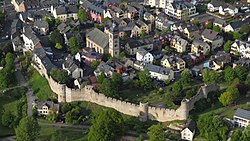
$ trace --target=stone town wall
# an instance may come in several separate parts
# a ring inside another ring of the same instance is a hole
[[[115,98],[108,97],[103,94],[95,92],[92,88],[92,86],[85,86],[84,88],[80,89],[72,89],[63,84],[59,84],[55,81],[49,76],[48,75],[44,75],[48,82],[51,88],[54,93],[58,94],[58,101],[61,102],[84,101],[95,103],[99,105],[107,107],[112,108],[122,113],[129,115],[138,117],[142,120],[148,120],[146,119],[156,120],[160,122],[163,122],[177,120],[185,120],[188,118],[189,112],[194,107],[194,103],[199,100],[203,98],[206,98],[208,93],[217,89],[218,88],[216,84],[214,84],[210,86],[202,86],[199,90],[197,94],[195,96],[188,100],[186,99],[182,101],[180,106],[177,110],[172,109],[155,107],[149,106],[146,104],[140,103],[139,105],[115,99]],[[43,74],[39,68],[37,67],[33,67],[41,74]]]

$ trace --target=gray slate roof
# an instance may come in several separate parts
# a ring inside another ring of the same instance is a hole
[[[206,29],[202,32],[202,36],[204,36],[204,38],[211,40],[215,40],[218,36],[219,32],[214,31],[210,29]]]
[[[250,120],[250,111],[238,108],[235,113],[234,116],[236,116],[246,119]]]
[[[45,21],[41,20],[38,20],[34,22],[34,26],[38,28],[49,28],[49,24]]]
[[[169,74],[171,70],[168,68],[161,67],[156,65],[151,64],[147,64],[144,66],[144,70],[145,69],[149,71],[159,73],[164,75],[168,75]]]
[[[97,44],[103,48],[105,48],[108,44],[108,39],[109,41],[108,35],[103,32],[97,28],[94,29],[88,33],[87,33],[86,37]]]

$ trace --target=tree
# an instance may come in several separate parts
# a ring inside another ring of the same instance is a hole
[[[4,13],[0,12],[0,24],[3,25],[5,21],[5,17]]]
[[[36,140],[39,134],[40,127],[39,126],[37,120],[36,120],[32,117],[26,117],[22,119],[21,120],[18,127],[15,129],[16,137],[17,141],[32,141]]]
[[[236,76],[236,75],[233,69],[231,68],[233,67],[227,67],[225,70],[224,75],[224,79],[228,82],[229,82],[233,81]]]
[[[187,84],[191,82],[192,72],[188,69],[184,69],[184,70],[181,74],[181,80],[183,84]]]
[[[175,82],[172,86],[172,89],[175,93],[176,95],[180,95],[182,91],[183,87],[180,81]]]
[[[80,48],[80,46],[79,41],[78,43],[76,36],[75,38],[74,36],[70,38],[69,41],[69,45],[71,54],[76,54]]]
[[[13,125],[14,122],[13,122],[15,118],[15,116],[10,113],[12,112],[8,111],[3,111],[2,118],[2,125],[12,128],[10,127],[13,127],[14,123]]]
[[[215,83],[217,81],[219,76],[218,73],[214,70],[203,69],[202,71],[202,75],[204,83],[208,85]]]
[[[237,32],[233,32],[233,38],[236,40],[241,40],[243,36],[241,33]]]
[[[118,96],[118,89],[116,88],[111,84],[113,84],[112,81],[111,81],[106,78],[105,78],[101,84],[99,88],[100,92],[107,96],[113,97],[117,98]]]
[[[114,73],[112,76],[112,80],[111,84],[114,89],[116,89],[117,93],[118,91],[121,87],[123,82],[122,75],[118,73]]]
[[[198,119],[197,125],[200,135],[210,141],[219,140],[223,140],[225,141],[227,138],[227,134],[229,130],[226,123],[225,122],[221,117],[216,115],[210,114],[205,114],[201,116]]]
[[[149,130],[147,134],[148,134],[149,138],[149,141],[164,141],[166,140],[165,135],[165,133],[162,125],[160,124],[156,124],[158,125],[152,125],[151,128],[150,126],[148,130]]]
[[[94,70],[95,69],[99,66],[100,62],[95,60],[93,62],[92,60],[91,66]]]
[[[121,115],[121,114],[114,110],[107,110],[100,112],[93,120],[92,125],[89,132],[88,136],[88,140],[91,141],[104,141],[117,140],[119,136],[120,136],[123,134],[124,130],[124,121]]]
[[[168,45],[166,45],[164,49],[166,53],[169,53],[171,50],[170,46]]]
[[[232,93],[228,92],[224,92],[224,94],[223,92],[219,98],[220,103],[221,102],[223,106],[226,106],[233,103],[234,100],[233,97]]]
[[[64,48],[63,47],[60,43],[56,43],[55,48],[60,49]]]
[[[231,137],[231,141],[249,141],[250,139],[250,126],[246,127],[244,130],[236,129],[233,133]]]
[[[97,76],[97,80],[99,84],[102,84],[104,80],[106,77],[104,73],[101,73],[101,74]]]
[[[217,32],[221,32],[221,28],[217,25],[218,26],[213,26],[213,30]]]
[[[50,74],[54,80],[61,84],[65,84],[67,81],[69,77],[67,71],[59,69],[53,68],[52,67]]]
[[[139,83],[140,85],[144,90],[149,89],[151,88],[152,80],[151,78],[148,70],[142,70],[144,71],[140,71],[138,74]]]
[[[231,87],[233,86],[229,87],[226,91],[227,92],[222,93],[220,97],[219,96],[219,101],[221,102],[223,106],[226,106],[233,103],[234,102],[238,99],[240,95],[238,89],[235,87]]]
[[[64,103],[62,107],[61,108],[62,113],[65,114],[72,109],[72,105],[69,103]]]
[[[142,135],[140,134],[137,140],[140,141],[144,141],[144,139]]]
[[[81,9],[77,12],[79,13],[77,14],[79,19],[81,23],[86,22],[88,19],[87,12],[85,10]]]
[[[237,65],[235,68],[235,72],[239,79],[243,81],[245,80],[247,76],[247,72],[246,68],[240,65]]]
[[[207,29],[212,29],[213,27],[212,21],[211,23],[209,20],[206,26]]]
[[[243,24],[241,27],[239,32],[242,33],[246,33],[247,35],[250,31],[250,27],[249,24]]]
[[[233,41],[229,40],[225,43],[224,47],[224,51],[227,53],[229,53],[231,49],[232,42]]]
[[[119,54],[119,58],[122,59],[126,56],[125,52],[123,51]]]
[[[65,42],[64,39],[63,35],[56,29],[57,30],[54,30],[50,36],[50,39],[54,45],[55,44],[58,43],[63,46]]]

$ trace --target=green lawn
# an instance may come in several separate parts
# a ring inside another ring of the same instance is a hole
[[[55,96],[50,87],[47,80],[43,77],[35,70],[33,68],[32,75],[29,76],[29,81],[28,81],[30,86],[32,87],[34,93],[38,98],[39,100],[44,101],[45,101],[50,98],[51,99],[55,97],[53,96]]]
[[[41,141],[46,141],[51,140],[52,136],[56,137],[58,139],[56,140],[64,141],[66,138],[69,141],[87,141],[87,133],[86,129],[82,129],[69,127],[65,128],[61,127],[43,126],[41,126],[41,128],[40,135],[38,139]]]
[[[1,92],[0,97],[0,112],[2,112],[2,110],[10,111],[16,116],[18,116],[18,112],[19,106],[18,106],[22,99],[15,98],[15,96],[20,96],[24,95],[26,91],[25,88],[21,87],[22,88],[18,88],[5,92],[3,95]],[[4,136],[13,135],[15,130],[7,127],[5,127],[1,124],[2,114],[0,114],[0,136]]]

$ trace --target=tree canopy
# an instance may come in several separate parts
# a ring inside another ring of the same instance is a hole
[[[92,125],[89,132],[88,136],[88,140],[91,141],[107,141],[116,140],[123,134],[124,130],[124,121],[120,113],[114,110],[109,110],[111,109],[100,112],[93,120]]]
[[[76,54],[80,48],[80,45],[76,37],[74,36],[70,38],[69,41],[69,46],[71,54]]]
[[[65,42],[64,39],[63,35],[56,29],[57,30],[54,30],[50,36],[50,39],[54,45],[57,43],[58,43],[63,46]]]
[[[209,115],[206,114],[201,116],[198,119],[197,125],[200,135],[210,141],[221,140],[225,141],[227,138],[227,134],[229,131],[229,129],[227,125],[224,120],[220,117],[216,115],[209,114]]]
[[[222,104],[222,105],[226,106],[233,103],[234,102],[240,97],[240,92],[239,94],[238,88],[235,87],[235,86],[231,86],[227,88],[226,92],[222,93],[220,97],[219,96],[219,100]]]
[[[67,71],[53,68],[52,69],[50,73],[50,74],[54,80],[55,80],[61,84],[65,84],[69,77]]]
[[[158,125],[152,125],[151,128],[150,126],[148,130],[149,130],[147,134],[148,134],[149,138],[149,141],[166,141],[165,134],[163,127],[161,124],[156,124]]]
[[[19,124],[17,128],[15,129],[17,141],[32,141],[36,140],[39,134],[39,132],[40,128],[37,121],[32,117],[26,117],[22,119]]]
[[[81,9],[77,12],[79,13],[77,14],[80,21],[81,23],[82,21],[82,23],[87,21],[88,20],[87,13],[85,10]]]
[[[218,80],[219,74],[214,70],[203,69],[202,71],[202,75],[203,79],[201,80],[203,80],[205,84],[209,85],[212,84]]]
[[[231,141],[249,141],[250,139],[250,126],[246,127],[244,130],[236,129],[233,133],[231,137]]]
[[[142,70],[144,71],[140,71],[138,74],[139,82],[139,84],[144,90],[149,89],[151,88],[152,80],[151,78],[148,70]]]
[[[224,72],[224,79],[228,82],[229,82],[233,81],[236,76],[236,75],[234,71],[232,68],[233,67],[227,67]]]
[[[183,84],[187,84],[191,82],[192,72],[188,69],[184,69],[184,70],[181,74],[181,81]]]
[[[233,41],[229,40],[225,43],[224,47],[224,51],[227,53],[229,53],[231,49],[232,42]]]
[[[235,72],[239,79],[242,81],[246,80],[247,74],[247,72],[246,68],[240,65],[237,65],[235,68]]]

